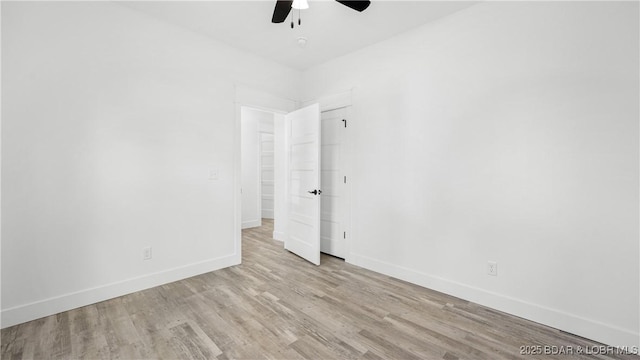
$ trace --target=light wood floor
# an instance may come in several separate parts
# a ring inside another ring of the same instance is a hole
[[[1,359],[93,358],[244,359],[482,359],[550,358],[520,355],[520,345],[593,346],[593,342],[481,306],[350,265],[339,259],[323,255],[321,267],[314,266],[283,250],[282,244],[271,239],[273,224],[266,220],[264,227],[243,231],[243,264],[40,319],[2,330]],[[583,359],[608,359],[616,357],[592,356]]]

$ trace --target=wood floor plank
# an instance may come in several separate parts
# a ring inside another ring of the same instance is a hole
[[[521,345],[578,346],[597,346],[595,342],[441,293],[354,266],[334,257],[322,255],[322,266],[312,265],[283,249],[282,243],[272,239],[273,221],[263,218],[263,227],[243,230],[243,265],[231,267],[7,328],[1,331],[0,354],[2,359],[282,359],[342,359],[365,360],[396,359],[509,359],[536,358],[520,355],[519,350]],[[600,355],[575,359],[639,359],[634,356]]]

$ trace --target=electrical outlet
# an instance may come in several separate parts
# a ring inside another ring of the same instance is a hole
[[[152,249],[151,247],[147,247],[143,249],[143,260],[150,260],[152,257]]]
[[[493,276],[497,276],[497,262],[493,261],[488,261],[487,266],[487,274]]]

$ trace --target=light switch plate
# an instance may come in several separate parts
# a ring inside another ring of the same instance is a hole
[[[152,259],[152,248],[150,247],[146,247],[144,248],[143,249],[143,260],[148,260]]]

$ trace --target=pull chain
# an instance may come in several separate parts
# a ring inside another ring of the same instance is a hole
[[[294,27],[294,11],[292,11],[291,14],[291,29],[295,28]],[[299,8],[298,11],[298,25],[301,25],[301,13]]]

